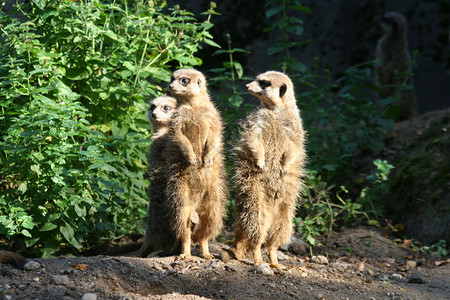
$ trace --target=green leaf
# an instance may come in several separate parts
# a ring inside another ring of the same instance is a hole
[[[71,68],[66,70],[66,76],[68,79],[75,80],[80,80],[89,78],[89,72],[87,68],[85,67],[77,67],[75,68]]]
[[[283,6],[281,5],[270,9],[266,11],[266,17],[269,18],[278,13],[282,11],[283,10]]]
[[[49,231],[53,230],[58,227],[57,226],[56,224],[50,222],[46,222],[43,227],[38,230],[41,231]]]
[[[80,249],[83,247],[77,240],[74,235],[74,231],[72,227],[69,226],[71,225],[66,224],[60,227],[60,231],[68,242],[73,246],[78,249]]]

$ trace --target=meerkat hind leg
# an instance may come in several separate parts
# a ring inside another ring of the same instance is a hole
[[[208,244],[208,239],[202,239],[199,243],[201,252],[201,256],[205,259],[211,259],[215,257],[209,252],[209,246],[208,248],[209,242]]]

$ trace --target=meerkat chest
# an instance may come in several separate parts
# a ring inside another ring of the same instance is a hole
[[[191,143],[194,149],[197,153],[203,149],[206,137],[206,133],[208,129],[207,126],[207,122],[205,121],[205,117],[200,111],[196,111],[192,109],[187,109],[189,110],[184,111],[182,116],[181,131],[188,139]]]

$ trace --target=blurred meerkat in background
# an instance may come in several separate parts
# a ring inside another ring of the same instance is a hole
[[[382,17],[381,22],[384,34],[378,41],[376,49],[376,64],[375,68],[376,82],[381,91],[380,98],[383,99],[390,97],[395,97],[395,104],[399,109],[399,114],[398,121],[402,121],[417,116],[417,106],[415,93],[413,85],[413,77],[411,73],[411,61],[409,53],[407,35],[407,22],[405,17],[401,14],[397,12],[388,12]]]

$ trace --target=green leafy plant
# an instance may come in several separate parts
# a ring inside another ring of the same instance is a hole
[[[237,136],[237,121],[245,117],[245,113],[250,109],[250,105],[244,101],[244,95],[248,94],[247,92],[242,90],[240,83],[251,80],[251,78],[244,76],[244,70],[241,63],[235,60],[233,55],[236,53],[242,53],[249,54],[250,52],[240,48],[233,48],[230,34],[227,34],[227,49],[220,49],[215,51],[212,55],[227,55],[227,59],[222,63],[222,67],[208,70],[212,75],[210,82],[211,86],[215,89],[214,97],[221,109],[225,124],[226,124],[225,140],[231,140]]]
[[[34,1],[17,2],[17,12],[13,17],[0,11],[0,108],[0,236],[12,239],[17,247],[25,246],[36,255],[50,256],[65,251],[81,251],[95,244],[141,230],[141,221],[145,218],[147,202],[146,189],[148,183],[145,179],[150,126],[146,118],[148,97],[159,95],[170,79],[172,67],[190,67],[203,63],[195,54],[205,44],[218,47],[209,32],[215,4],[205,13],[206,21],[197,21],[192,14],[176,6],[164,12],[165,1],[136,2],[122,1]]]
[[[370,210],[376,218],[383,215],[383,204],[381,200],[389,194],[390,190],[390,186],[388,182],[390,171],[395,167],[386,161],[381,159],[377,159],[372,163],[375,167],[373,173],[366,178],[370,185],[371,186],[365,186],[361,191],[358,201],[366,210]]]
[[[441,239],[439,242],[430,246],[424,246],[423,249],[428,253],[432,253],[437,256],[443,258],[448,256],[448,251],[446,243],[446,240]]]

